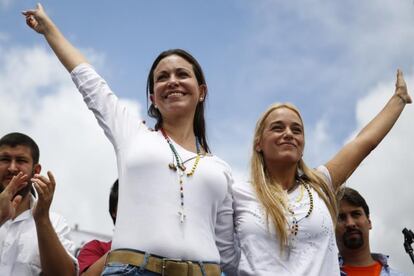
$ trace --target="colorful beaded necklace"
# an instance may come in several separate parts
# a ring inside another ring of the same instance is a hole
[[[192,168],[191,168],[190,172],[186,173],[185,163],[195,158],[194,157],[183,161],[174,146],[170,139],[163,128],[160,128],[161,133],[167,142],[172,152],[173,156],[173,162],[169,163],[168,165],[169,169],[174,170],[172,171],[177,171],[179,177],[180,195],[180,210],[178,213],[180,217],[180,222],[183,223],[186,216],[184,212],[184,193],[183,176],[185,175],[189,177],[193,176],[200,160],[201,154],[199,142],[196,136],[195,138],[196,142],[196,150],[197,154]],[[174,162],[175,158],[175,164]]]
[[[289,205],[288,210],[292,217],[292,224],[290,228],[290,233],[295,236],[298,234],[299,228],[299,222],[304,219],[309,217],[313,210],[313,197],[309,187],[307,183],[302,183],[301,188],[301,193],[297,199],[296,200],[297,203],[301,201],[303,197],[303,187],[306,189],[308,194],[310,203],[309,204],[309,209],[306,215],[300,219],[298,220],[295,215],[295,212],[293,211],[293,207]]]

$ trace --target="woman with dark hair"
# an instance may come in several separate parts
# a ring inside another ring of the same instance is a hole
[[[335,195],[340,187],[348,178],[364,159],[381,141],[391,129],[406,105],[412,102],[401,71],[398,71],[395,92],[380,113],[368,124],[326,164],[315,169],[308,168],[303,159],[305,140],[304,124],[298,109],[291,104],[275,104],[269,107],[257,122],[252,145],[251,172],[250,183],[240,183],[233,185],[236,231],[240,241],[241,255],[238,274],[243,276],[286,275],[326,276],[339,275],[338,252],[334,232],[338,212]]]
[[[93,112],[106,135],[113,145],[116,153],[120,186],[117,219],[112,245],[112,250],[108,256],[103,275],[192,275],[220,275],[220,263],[225,272],[232,274],[237,264],[237,254],[234,248],[233,234],[232,200],[230,190],[232,178],[229,166],[219,158],[211,154],[206,140],[204,116],[204,105],[207,94],[207,87],[202,70],[195,58],[181,48],[162,52],[153,63],[148,77],[147,92],[151,103],[148,113],[157,120],[154,130],[150,130],[122,105],[106,83],[87,62],[83,55],[67,41],[45,12],[39,3],[35,9],[23,12],[28,25],[37,32],[43,35],[61,62],[70,73],[86,104]]]

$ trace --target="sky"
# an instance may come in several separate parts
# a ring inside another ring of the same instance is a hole
[[[305,160],[312,168],[325,163],[348,141],[354,137],[381,109],[393,93],[397,68],[402,68],[412,97],[414,84],[414,4],[413,0],[287,1],[270,0],[152,1],[87,1],[74,0],[70,1],[42,1],[43,6],[68,39],[83,52],[120,98],[152,126],[153,121],[147,118],[145,88],[146,77],[153,60],[161,51],[172,48],[184,48],[196,57],[205,71],[209,90],[206,111],[208,140],[213,152],[229,163],[237,181],[247,180],[253,130],[256,121],[262,112],[274,102],[291,102],[298,106],[304,116],[306,136]],[[80,229],[110,234],[113,228],[107,209],[109,189],[117,176],[114,152],[92,114],[86,107],[66,71],[59,63],[41,36],[28,29],[20,11],[35,7],[35,1],[0,0],[0,135],[15,131],[27,133],[37,141],[40,147],[43,171],[51,170],[58,181],[52,209],[64,215],[71,226],[78,224]],[[414,274],[414,267],[403,247],[402,228],[414,229],[413,187],[411,173],[414,168],[414,152],[410,146],[414,138],[414,106],[407,106],[391,132],[360,166],[345,184],[360,191],[370,206],[372,216],[371,247],[373,251],[389,254],[391,264],[408,274]]]

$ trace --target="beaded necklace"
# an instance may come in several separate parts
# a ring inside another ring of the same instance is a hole
[[[309,209],[306,215],[300,219],[298,220],[295,215],[295,213],[292,207],[289,203],[288,210],[292,217],[292,224],[290,228],[290,233],[295,236],[298,234],[299,228],[299,222],[305,218],[309,217],[313,210],[313,197],[309,187],[307,183],[302,183],[301,188],[301,193],[297,199],[295,200],[297,203],[301,201],[303,197],[303,188],[305,188],[308,194],[310,203],[309,205]]]
[[[177,171],[179,177],[180,195],[180,209],[178,213],[180,217],[180,222],[183,223],[186,217],[184,210],[184,193],[183,176],[185,175],[189,177],[193,176],[198,165],[201,155],[200,146],[197,137],[195,137],[196,143],[196,150],[197,154],[192,168],[187,174],[186,170],[185,163],[195,158],[194,157],[186,160],[183,162],[181,158],[170,139],[163,128],[160,128],[161,133],[167,142],[172,152],[173,156],[173,162],[169,163],[168,165],[169,169],[174,170],[172,171]],[[174,162],[175,158],[175,164]]]

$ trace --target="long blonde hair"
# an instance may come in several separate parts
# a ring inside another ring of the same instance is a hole
[[[295,112],[299,117],[303,126],[303,121],[299,111],[295,106],[289,103],[277,103],[270,106],[262,115],[259,119],[256,125],[253,144],[253,148],[251,160],[251,182],[256,192],[258,199],[264,208],[266,215],[267,226],[270,219],[274,226],[276,231],[276,235],[279,237],[281,250],[287,244],[288,236],[288,224],[286,216],[287,204],[287,197],[280,183],[271,178],[266,168],[262,152],[257,151],[257,146],[260,142],[265,126],[265,122],[268,116],[275,110],[279,108],[286,108]],[[335,225],[338,212],[335,193],[320,174],[320,173],[312,169],[308,168],[302,158],[298,161],[297,170],[303,172],[301,180],[306,182],[322,198],[328,209]]]

